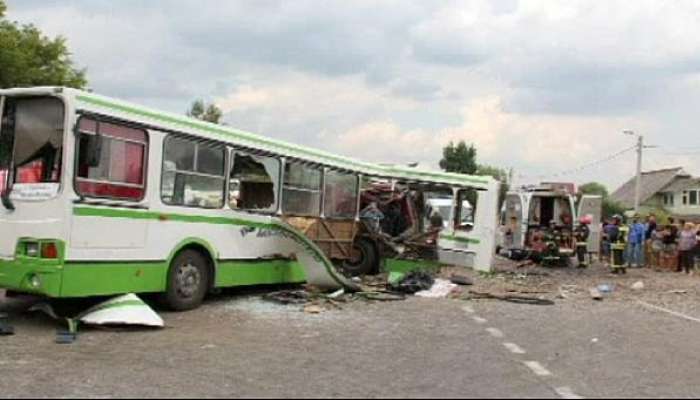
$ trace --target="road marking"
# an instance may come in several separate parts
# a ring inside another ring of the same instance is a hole
[[[525,361],[524,364],[533,371],[536,375],[541,376],[550,376],[552,375],[550,371],[543,367],[539,362],[535,361]]]
[[[502,344],[512,353],[515,354],[526,354],[525,350],[524,350],[516,344],[514,343],[506,343],[508,342]]]
[[[561,398],[566,399],[582,399],[584,398],[574,393],[571,388],[567,387],[560,387],[554,389],[555,391]]]
[[[670,314],[684,319],[696,322],[700,322],[700,319],[692,317],[688,315],[684,314],[657,306],[650,304],[640,300],[636,301],[642,305],[648,308],[650,308]]]
[[[504,337],[504,333],[500,330],[496,328],[494,328],[490,327],[492,328],[488,328],[485,330],[494,337],[497,338],[502,338]]]
[[[469,306],[466,305],[462,307],[462,309],[465,313],[472,314],[475,312],[473,308]]]
[[[472,319],[477,323],[482,324],[484,324],[488,321],[485,319],[477,316],[473,316]]]

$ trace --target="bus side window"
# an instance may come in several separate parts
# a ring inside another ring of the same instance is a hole
[[[231,170],[229,174],[229,204],[232,209],[236,209],[267,212],[273,212],[277,211],[280,162],[277,158],[265,156],[255,156],[242,151],[233,151]]]
[[[354,218],[356,213],[358,190],[358,180],[356,175],[348,173],[344,173],[336,171],[327,171],[325,175],[324,206],[325,216],[329,218]]]
[[[225,174],[225,146],[218,144],[171,136],[166,141],[162,172],[161,195],[163,202],[170,205],[207,208],[223,208],[224,200]]]
[[[283,193],[283,211],[285,214],[302,216],[320,216],[321,194],[322,170],[306,164],[290,162],[285,165]]]
[[[76,190],[79,195],[88,197],[107,198],[132,201],[140,201],[145,196],[146,158],[148,147],[148,137],[146,131],[116,124],[98,121],[83,116],[79,122],[78,127],[79,133],[77,159],[78,163],[76,173]],[[96,141],[100,141],[99,151],[96,146],[90,145]]]

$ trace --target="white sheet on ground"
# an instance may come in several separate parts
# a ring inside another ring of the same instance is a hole
[[[447,280],[441,279],[436,279],[433,285],[429,290],[425,290],[417,292],[415,296],[427,298],[443,298],[447,297],[450,293],[458,287],[458,285],[454,284]]]

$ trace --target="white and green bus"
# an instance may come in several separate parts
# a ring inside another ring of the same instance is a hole
[[[75,89],[43,87],[0,90],[0,187],[2,202],[0,209],[0,287],[11,293],[27,293],[56,298],[74,298],[132,293],[158,293],[175,311],[196,308],[211,289],[233,286],[306,282],[324,288],[354,287],[346,272],[365,273],[392,262],[368,232],[360,217],[363,205],[362,192],[373,179],[417,189],[438,187],[454,194],[454,204],[461,204],[460,197],[467,189],[479,191],[473,231],[460,232],[455,222],[440,237],[440,245],[452,253],[450,262],[461,262],[477,268],[489,268],[494,254],[498,184],[494,179],[371,164],[221,126],[157,111]]]

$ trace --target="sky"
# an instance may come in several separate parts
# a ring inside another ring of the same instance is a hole
[[[457,1],[391,0],[315,1],[73,0],[8,0],[8,19],[35,24],[47,35],[66,37],[76,65],[87,70],[90,88],[95,92],[171,112],[185,113],[192,101],[200,98],[222,107],[226,124],[234,127],[368,161],[398,163],[419,162],[423,167],[436,168],[446,143],[463,140],[476,146],[479,163],[514,169],[516,185],[544,181],[601,182],[614,189],[635,174],[636,154],[631,149],[637,139],[622,132],[628,130],[643,135],[650,148],[644,151],[644,170],[681,166],[689,173],[700,174],[700,138],[696,128],[700,119],[700,2],[677,0],[580,1],[494,0]]]

